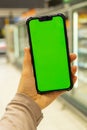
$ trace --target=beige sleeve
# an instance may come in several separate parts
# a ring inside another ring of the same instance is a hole
[[[43,116],[39,107],[32,99],[22,94],[16,94],[16,96],[14,98],[9,104],[6,109],[6,111],[4,115],[0,121],[0,130],[36,130],[37,126],[42,118]]]

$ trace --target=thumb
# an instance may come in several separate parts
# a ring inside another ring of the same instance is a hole
[[[24,51],[24,55],[23,68],[23,74],[25,74],[25,75],[32,72],[32,65],[31,60],[31,56],[29,48],[25,48]]]
[[[24,60],[23,65],[25,66],[29,66],[31,63],[31,57],[29,48],[25,48],[24,51]]]

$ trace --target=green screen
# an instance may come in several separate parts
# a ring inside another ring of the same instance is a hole
[[[64,26],[64,22],[62,17],[60,16],[56,16],[51,19],[53,20],[43,21],[39,21],[39,18],[30,20],[28,24],[28,28],[30,33],[31,44],[33,56],[34,66],[34,70],[35,74],[36,82],[37,89],[41,92],[49,91],[58,90],[68,89],[70,86],[71,85],[70,80],[70,74],[68,64],[67,50],[66,43],[65,33]]]

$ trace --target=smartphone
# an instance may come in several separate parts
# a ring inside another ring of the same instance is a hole
[[[62,14],[59,14],[55,15],[48,16],[34,17],[28,18],[26,22],[29,38],[31,54],[32,58],[34,73],[37,91],[40,93],[43,93],[53,91],[66,90],[70,90],[72,87],[73,86],[71,77],[71,73],[69,57],[69,52],[67,35],[65,21],[65,16]]]

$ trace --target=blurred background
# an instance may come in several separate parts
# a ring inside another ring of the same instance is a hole
[[[54,14],[61,13],[65,14],[66,18],[67,33],[68,33],[69,46],[70,52],[74,52],[76,53],[78,57],[74,64],[78,66],[78,70],[77,74],[78,76],[78,80],[71,91],[63,95],[55,101],[48,107],[44,110],[43,111],[45,117],[40,124],[37,130],[87,130],[87,0],[23,0],[11,0],[5,1],[7,0],[2,0],[0,3],[0,116],[1,118],[3,114],[6,106],[9,102],[14,96],[16,92],[21,73],[24,54],[23,49],[24,51],[24,47],[29,46],[27,30],[26,29],[26,19],[32,16],[37,16]]]

